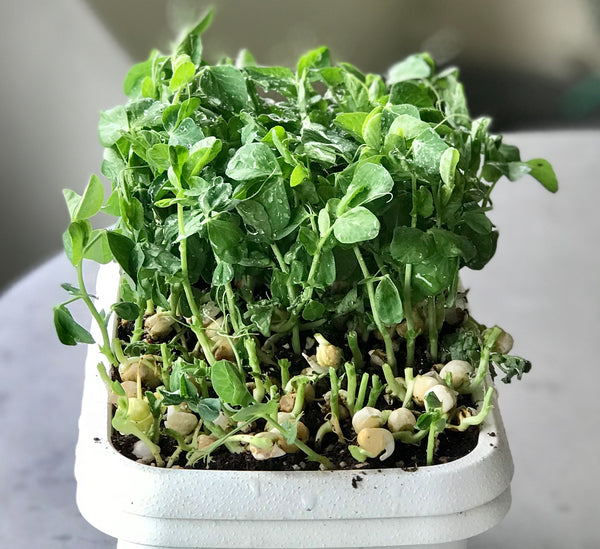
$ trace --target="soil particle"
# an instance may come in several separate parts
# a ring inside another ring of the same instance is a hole
[[[364,479],[360,476],[357,475],[352,478],[352,487],[356,489],[358,488],[358,483],[362,481]]]

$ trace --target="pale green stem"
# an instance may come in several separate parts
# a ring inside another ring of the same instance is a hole
[[[354,411],[355,413],[363,408],[366,395],[367,388],[369,380],[369,374],[365,372],[361,378],[361,382],[359,387],[358,396],[357,395]]]
[[[346,400],[346,406],[350,414],[353,415],[354,413],[354,404],[355,402],[357,385],[356,368],[354,364],[348,361],[345,365],[346,377],[347,381]]]
[[[403,371],[405,372],[406,392],[405,398],[403,400],[403,408],[412,409],[412,400],[414,384],[413,368],[408,367]]]
[[[202,323],[202,316],[199,310],[189,278],[187,251],[187,238],[183,238],[180,242],[180,247],[181,265],[183,277],[183,285],[188,304],[192,313],[191,328],[196,336],[204,354],[207,360],[210,365],[214,364],[215,360],[211,347],[210,341],[206,335],[204,327]],[[178,221],[180,234],[184,234],[184,229],[183,208],[179,203],[177,206],[178,212]]]
[[[109,336],[106,323],[95,306],[85,286],[82,262],[80,262],[76,267],[78,282],[82,295],[82,299],[88,308],[100,330],[102,340],[102,344],[99,346],[101,351],[113,366],[118,367],[119,363],[112,351],[111,346],[111,339]]]
[[[296,301],[297,294],[289,275],[289,269],[277,245],[274,242],[271,247],[277,260],[281,270],[287,275],[286,283],[288,294],[288,298],[290,302],[290,306]],[[295,354],[300,355],[302,351],[300,341],[298,318],[298,312],[290,312],[291,316],[294,320],[292,331],[292,346]]]
[[[434,362],[437,362],[438,352],[438,336],[437,319],[436,296],[430,296],[427,301],[428,309],[428,326],[429,348],[431,357]]]
[[[434,449],[435,449],[436,433],[435,422],[432,422],[431,426],[430,426],[428,434],[427,449],[427,454],[426,465],[433,465]]]
[[[374,321],[384,341],[387,361],[390,366],[395,373],[397,372],[396,360],[391,337],[389,331],[380,318],[375,305],[375,292],[373,283],[368,269],[361,252],[358,246],[354,244],[353,249],[360,267],[365,281]]]

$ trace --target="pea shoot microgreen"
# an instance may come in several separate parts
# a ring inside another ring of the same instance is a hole
[[[417,444],[427,438],[427,464],[432,464],[436,437],[445,429],[462,430],[482,422],[490,407],[491,392],[487,392],[484,409],[460,421],[430,392],[420,408],[413,400],[418,352],[432,365],[448,359],[468,360],[476,371],[459,392],[472,393],[495,367],[506,374],[505,381],[528,371],[530,363],[495,345],[504,332],[497,327],[487,330],[466,315],[440,338],[447,313],[458,310],[460,268],[482,269],[495,253],[498,233],[488,215],[492,207],[491,193],[502,176],[513,181],[529,174],[551,192],[557,191],[556,175],[544,159],[521,160],[518,149],[489,132],[489,118],[471,119],[456,68],[437,72],[428,54],[413,55],[390,68],[386,77],[364,73],[348,63],[332,63],[326,47],[303,54],[295,68],[258,66],[250,54],[210,65],[203,57],[201,35],[210,24],[210,13],[167,56],[156,51],[128,72],[123,86],[129,102],[101,113],[98,136],[105,149],[101,172],[112,183],[108,197],[98,176],[93,175],[82,195],[64,190],[71,221],[64,235],[65,252],[77,272],[78,286],[64,285],[71,298],[54,308],[56,330],[63,344],[93,343],[92,335],[71,316],[68,305],[82,299],[100,328],[99,346],[117,378],[103,375],[118,404],[112,425],[122,433],[133,434],[147,445],[157,465],[173,465],[184,452],[190,465],[225,448],[235,452],[250,449],[257,460],[297,451],[326,468],[335,465],[318,450],[325,436],[334,436],[343,444],[356,441],[344,425],[344,414],[353,415],[365,407],[400,407],[417,415],[415,431],[362,436],[385,445],[385,458],[391,456],[390,442]],[[121,301],[102,311],[84,284],[83,261],[117,262],[122,269]],[[327,414],[319,429],[304,437],[303,414],[316,397]],[[93,229],[91,219],[101,211],[116,218],[110,229]],[[350,444],[352,454],[361,462],[382,452]],[[161,454],[160,435],[171,436],[178,450],[170,457]],[[108,332],[108,319],[114,313],[123,327],[116,335]],[[439,381],[453,391],[450,374]]]

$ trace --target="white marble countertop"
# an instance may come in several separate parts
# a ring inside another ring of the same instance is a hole
[[[600,332],[600,257],[598,239],[600,232],[600,179],[597,172],[600,155],[600,131],[557,131],[510,135],[505,141],[520,146],[524,159],[543,156],[553,162],[562,188],[557,195],[551,195],[529,177],[516,183],[505,181],[496,187],[493,219],[500,230],[498,253],[483,272],[464,272],[463,279],[470,292],[470,305],[479,322],[501,325],[516,337],[515,353],[528,357],[535,366],[523,381],[499,387],[500,405],[515,461],[512,508],[502,524],[470,541],[470,549],[494,549],[520,547],[530,549],[594,549],[600,547],[600,509],[596,499],[600,491],[598,415],[599,403],[593,399],[597,358],[592,347]],[[0,327],[1,372],[0,411],[4,425],[0,446],[0,547],[15,549],[78,549],[115,547],[115,541],[94,530],[81,518],[75,505],[74,456],[83,372],[84,347],[63,347],[55,337],[51,307],[65,297],[59,283],[74,281],[74,273],[65,258],[57,257],[30,273],[0,297],[3,318]]]

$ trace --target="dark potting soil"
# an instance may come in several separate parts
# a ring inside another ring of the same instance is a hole
[[[351,455],[346,444],[340,443],[335,435],[328,434],[319,453],[326,457],[335,465],[336,469],[373,469],[396,468],[407,470],[415,470],[426,462],[426,445],[397,444],[394,454],[384,462],[376,458],[368,459],[362,463],[355,460]],[[261,461],[255,460],[249,452],[233,454],[224,449],[219,449],[212,454],[208,463],[200,461],[194,465],[194,469],[222,470],[285,471],[313,471],[319,469],[319,464],[308,460],[305,454],[299,452],[272,459]],[[478,441],[479,429],[474,426],[463,432],[459,432],[446,430],[438,436],[438,445],[433,464],[447,463],[465,456],[475,448]],[[133,446],[137,440],[133,435],[123,435],[113,430],[112,443],[118,452],[133,460],[137,459],[132,453]],[[159,442],[164,455],[169,456],[176,448],[171,439],[164,438]],[[174,464],[179,467],[186,468],[184,455]]]
[[[332,433],[325,435],[320,448],[315,448],[314,438],[320,426],[326,421],[326,417],[331,411],[323,396],[330,388],[325,379],[315,385],[316,399],[312,404],[306,405],[301,419],[311,435],[306,444],[330,460],[336,469],[370,469],[399,468],[410,470],[425,465],[427,440],[423,439],[419,445],[397,443],[393,455],[384,461],[374,458],[361,463],[354,459],[347,446],[357,442],[350,419],[341,419],[340,424],[346,441],[341,443],[336,434]],[[182,451],[174,463],[175,467],[219,470],[316,470],[320,467],[318,463],[309,461],[303,452],[292,453],[262,461],[255,459],[250,452],[231,453],[224,446],[216,450],[206,459],[202,459],[190,467],[186,466],[186,454]],[[463,432],[446,429],[438,435],[433,464],[445,463],[461,458],[473,450],[478,442],[479,428],[474,426]],[[290,360],[290,377],[299,374],[307,365],[304,358],[293,353],[289,342],[282,340],[277,343],[276,359],[286,358]],[[414,375],[421,374],[431,370],[434,362],[429,355],[425,338],[418,338],[415,350]],[[383,348],[383,343],[372,336],[368,342],[361,342],[364,366],[361,371],[383,377],[380,367],[371,363],[367,350]],[[128,458],[135,460],[132,450],[137,439],[131,435],[122,435],[113,430],[112,443],[116,450]],[[352,355],[344,333],[322,331],[323,335],[333,344],[342,348],[345,357]],[[161,437],[159,444],[163,458],[167,460],[177,449],[175,441],[169,437]],[[386,400],[383,392],[376,402],[376,407],[381,410],[397,408],[399,403]],[[125,342],[129,340],[131,333],[131,323],[124,322],[119,325],[118,336]],[[459,395],[458,406],[469,407],[473,405],[469,396]],[[396,354],[397,364],[403,364],[406,358],[404,349],[401,345]],[[279,368],[264,366],[265,375],[279,376]],[[118,371],[113,368],[112,379],[119,379]],[[306,349],[307,354],[314,354],[313,349]],[[263,425],[258,425],[256,431],[262,430]],[[160,343],[146,339],[151,344]],[[191,340],[190,349],[195,344]]]

